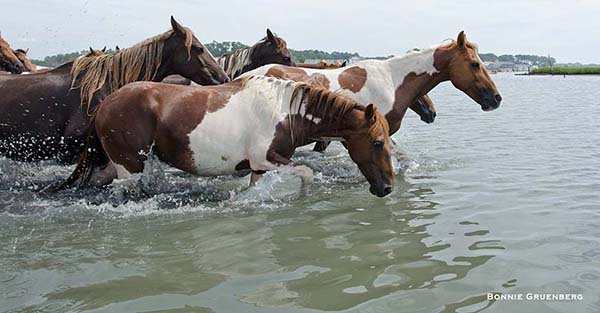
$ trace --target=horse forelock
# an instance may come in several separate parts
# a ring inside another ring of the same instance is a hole
[[[148,39],[129,48],[122,49],[117,53],[97,56],[85,57],[81,57],[75,60],[72,66],[71,73],[72,78],[71,85],[71,89],[80,89],[81,107],[86,106],[89,113],[91,102],[95,94],[101,91],[110,93],[127,84],[141,79],[147,81],[154,79],[161,64],[163,56],[163,49],[165,41],[176,33],[172,29],[162,34]],[[194,36],[190,29],[185,28],[185,45],[189,55],[191,50]]]

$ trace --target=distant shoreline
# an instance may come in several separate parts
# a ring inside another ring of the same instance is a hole
[[[600,75],[600,67],[554,67],[553,69],[549,67],[544,67],[542,68],[534,69],[529,73],[525,75]]]

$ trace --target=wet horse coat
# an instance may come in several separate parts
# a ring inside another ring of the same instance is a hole
[[[399,129],[407,108],[419,98],[425,95],[441,82],[449,80],[459,89],[464,92],[481,105],[482,109],[486,111],[495,109],[500,105],[501,97],[478,56],[476,46],[466,40],[466,36],[461,32],[456,40],[447,45],[443,45],[410,54],[381,61],[375,60],[366,60],[349,67],[339,69],[327,70],[293,68],[279,65],[268,65],[249,72],[243,75],[264,75],[304,82],[322,86],[331,90],[339,90],[361,103],[373,102],[378,104],[381,112],[386,115],[392,135]]]
[[[119,177],[125,177],[134,172],[141,172],[148,154],[151,150],[163,161],[177,168],[197,175],[210,176],[233,174],[240,170],[249,169],[256,172],[271,170],[280,165],[289,164],[296,147],[306,145],[321,137],[340,137],[347,141],[349,153],[371,184],[371,191],[379,196],[388,194],[393,186],[393,172],[390,159],[388,130],[385,118],[376,111],[373,105],[365,107],[348,98],[332,92],[300,83],[263,77],[239,80],[219,86],[182,86],[144,82],[129,84],[105,99],[95,114],[94,123],[86,151],[104,151]],[[95,157],[92,153],[84,153],[78,167],[65,185],[69,185],[89,173]]]

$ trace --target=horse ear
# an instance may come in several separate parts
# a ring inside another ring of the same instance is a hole
[[[117,50],[115,51],[120,51],[120,48],[117,44],[115,49]]]
[[[106,52],[107,47],[105,45],[104,48],[100,51],[105,52]]]
[[[90,45],[89,49],[91,53],[95,53],[92,47]]]
[[[171,18],[171,25],[174,32],[181,34],[185,34],[185,30],[183,26],[176,21],[172,15]]]
[[[27,55],[30,49],[28,48],[23,52]]]
[[[370,122],[374,122],[375,121],[375,117],[376,107],[373,105],[375,104],[370,103],[365,109],[365,116],[366,120]]]
[[[465,31],[461,31],[458,36],[457,39],[457,43],[458,47],[463,48],[465,47],[466,40],[466,36],[464,32]]]
[[[277,40],[275,36],[270,30],[270,29],[267,28],[266,33],[267,33],[267,37],[270,42],[276,45],[277,44],[278,44]]]
[[[345,67],[347,65],[347,61],[345,60],[344,60],[341,65],[341,67]]]

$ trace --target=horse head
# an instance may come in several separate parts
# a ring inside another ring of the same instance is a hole
[[[432,100],[427,94],[423,96],[418,98],[409,106],[413,111],[419,115],[422,121],[429,124],[434,122],[436,115],[436,110]]]
[[[195,36],[190,29],[182,26],[171,16],[172,34],[164,43],[161,65],[163,74],[165,77],[171,74],[179,74],[201,85],[217,85],[229,81],[229,78],[208,50]]]
[[[352,159],[358,166],[360,170],[370,184],[369,192],[379,197],[384,197],[393,191],[394,183],[394,173],[391,161],[391,153],[389,131],[389,126],[384,116],[377,110],[375,105],[369,104],[359,113],[358,123],[348,136],[344,138],[346,142],[345,145]]]
[[[461,31],[455,41],[445,46],[438,47],[435,52],[436,68],[440,69],[440,73],[448,78],[456,88],[464,92],[481,106],[482,110],[489,111],[499,108],[502,98],[478,55],[478,47],[473,43],[468,41],[465,34]],[[440,65],[442,62],[446,66]]]
[[[251,62],[254,69],[268,64],[278,64],[290,66],[296,66],[292,59],[290,51],[288,50],[286,41],[282,38],[277,36],[268,29],[266,32],[267,36],[252,47]]]
[[[22,49],[16,49],[18,50],[13,50],[14,53],[22,64],[23,64],[24,68],[25,71],[33,73],[37,72],[37,68],[36,67],[31,61],[27,54],[29,50],[29,49],[24,50]]]
[[[14,53],[9,44],[2,38],[0,33],[0,70],[5,70],[10,72],[13,74],[20,74],[24,71],[24,66],[18,58]]]

